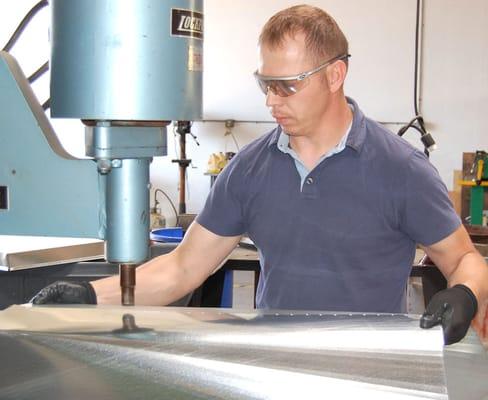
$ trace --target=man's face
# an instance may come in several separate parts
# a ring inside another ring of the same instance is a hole
[[[316,128],[320,125],[320,121],[323,117],[327,107],[330,95],[326,77],[326,69],[306,78],[310,80],[305,87],[293,95],[286,97],[280,97],[269,90],[266,99],[266,104],[269,108],[272,115],[288,135],[299,136],[313,134]],[[260,61],[258,71],[260,75],[281,77],[297,75],[315,68],[317,64],[307,52],[305,45],[305,39],[303,35],[297,35],[293,38],[287,38],[281,47],[272,49],[264,45],[259,48]]]

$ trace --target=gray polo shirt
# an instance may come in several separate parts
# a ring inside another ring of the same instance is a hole
[[[416,243],[430,245],[445,238],[459,227],[460,221],[453,209],[447,194],[447,190],[434,167],[421,152],[377,123],[365,117],[353,99],[347,99],[354,109],[353,121],[343,150],[323,159],[306,177],[303,186],[293,158],[277,148],[281,130],[280,126],[246,146],[237,154],[218,177],[197,220],[203,226],[217,235],[232,236],[247,233],[259,249],[261,273],[256,299],[258,308],[374,312],[403,312],[405,287],[414,257]]]

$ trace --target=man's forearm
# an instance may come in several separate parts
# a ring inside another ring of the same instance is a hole
[[[230,253],[236,246],[241,236],[218,236],[195,222],[188,229],[182,242],[171,252],[153,259],[138,267],[136,272],[135,305],[153,305],[160,306],[170,304],[180,299],[202,284],[205,280]],[[91,282],[91,286],[79,285],[74,286],[66,282],[56,282],[42,289],[32,300],[34,304],[52,304],[56,303],[73,304],[121,304],[121,296],[120,279],[117,275],[113,277]]]
[[[138,268],[136,274],[135,301],[135,305],[149,305],[162,306],[173,302],[179,299],[194,289],[189,279],[185,279],[185,273],[183,268],[178,268],[174,259],[176,256],[170,253],[153,259]],[[111,277],[91,282],[96,292],[98,304],[121,304],[121,297],[120,280],[119,276]]]
[[[488,266],[482,256],[476,251],[471,251],[473,252],[466,253],[460,260],[457,266],[448,278],[448,285],[451,287],[457,284],[463,284],[469,287],[473,291],[479,302],[487,298],[488,296]]]
[[[462,338],[471,324],[478,332],[482,336],[488,296],[488,267],[484,259],[475,249],[464,226],[460,225],[453,233],[436,243],[423,247],[427,254],[442,272],[448,281],[449,289],[436,293],[430,301],[421,319],[421,326],[430,327],[439,323],[443,325],[446,343],[454,343]]]

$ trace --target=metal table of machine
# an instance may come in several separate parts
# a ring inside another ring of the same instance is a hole
[[[272,311],[267,312],[179,308],[92,306],[48,307],[14,306],[0,313],[0,349],[3,360],[0,378],[0,399],[44,400],[101,398],[110,399],[290,399],[303,398],[354,399],[486,399],[488,395],[488,362],[486,352],[471,335],[461,343],[443,349],[441,329],[421,330],[416,316],[394,314],[332,314],[328,313]]]

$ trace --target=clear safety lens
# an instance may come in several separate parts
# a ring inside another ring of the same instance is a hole
[[[307,85],[308,78],[300,80],[296,79],[284,80],[280,80],[262,79],[258,76],[256,76],[257,83],[264,94],[267,94],[270,89],[272,93],[281,97],[287,97],[296,93]]]

